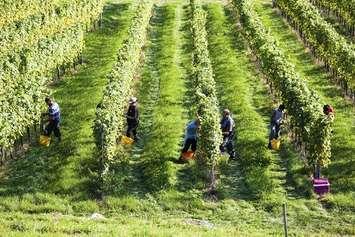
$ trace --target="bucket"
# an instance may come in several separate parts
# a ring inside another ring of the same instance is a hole
[[[274,139],[271,141],[271,146],[273,150],[279,150],[280,148],[280,140]]]
[[[48,147],[50,144],[51,138],[48,136],[44,135],[40,135],[39,139],[39,143],[40,145]]]
[[[193,151],[189,151],[182,153],[182,158],[185,160],[190,160],[195,158],[194,153]]]
[[[121,143],[124,145],[130,145],[134,143],[134,140],[131,138],[124,135],[121,137]]]

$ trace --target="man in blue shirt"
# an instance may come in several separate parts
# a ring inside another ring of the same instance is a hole
[[[53,131],[54,133],[54,134],[58,139],[58,141],[61,141],[61,135],[59,126],[60,122],[60,110],[59,105],[50,98],[48,97],[45,98],[45,103],[46,103],[48,107],[48,111],[46,114],[48,117],[48,123],[45,129],[45,135],[50,136]]]
[[[236,157],[236,153],[234,149],[235,126],[235,123],[233,119],[229,110],[228,109],[224,109],[223,113],[223,117],[220,123],[223,137],[223,142],[220,147],[221,152],[225,152],[227,150],[228,153],[231,159],[237,158]]]
[[[184,153],[188,151],[190,147],[193,152],[195,152],[197,148],[197,133],[200,126],[200,123],[198,119],[195,119],[188,124],[186,129],[184,146],[182,150],[182,153]]]

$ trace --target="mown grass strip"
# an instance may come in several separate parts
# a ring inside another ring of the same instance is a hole
[[[241,165],[247,185],[252,196],[261,196],[274,191],[275,185],[273,181],[268,173],[271,162],[271,152],[267,149],[266,145],[268,141],[267,136],[267,125],[263,119],[258,113],[253,105],[253,94],[250,88],[250,78],[256,76],[251,72],[250,63],[246,57],[243,48],[243,41],[239,48],[243,51],[234,52],[231,36],[230,26],[220,4],[211,4],[207,6],[208,18],[208,25],[207,23],[209,46],[210,53],[220,104],[224,107],[230,109],[236,121],[237,140],[237,151],[240,157],[239,161]]]
[[[170,161],[178,159],[180,146],[185,122],[184,116],[183,100],[185,88],[184,83],[179,66],[179,45],[177,33],[178,27],[177,11],[178,9],[175,4],[168,4],[156,9],[158,17],[159,25],[155,25],[155,39],[152,46],[154,48],[152,56],[153,69],[156,70],[159,83],[154,85],[159,87],[159,96],[152,110],[151,119],[151,131],[146,139],[141,157],[143,160],[143,173],[145,182],[150,190],[159,190],[168,187],[172,184],[173,170]]]

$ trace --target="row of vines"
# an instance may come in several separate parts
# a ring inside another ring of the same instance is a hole
[[[3,4],[8,7],[14,12],[22,12],[22,14],[7,18],[6,23],[2,22],[0,33],[0,127],[0,146],[2,150],[11,148],[16,140],[29,130],[29,126],[39,121],[43,105],[43,97],[48,93],[47,84],[51,81],[54,71],[62,65],[71,64],[77,60],[84,46],[84,34],[87,29],[101,14],[104,4],[103,0],[68,1],[59,4],[49,3],[52,1],[30,1],[23,5],[11,4]]]
[[[125,112],[128,98],[132,95],[133,80],[137,71],[140,61],[142,49],[145,44],[147,36],[147,28],[151,17],[153,4],[151,0],[141,0],[138,4],[136,8],[132,24],[129,30],[128,37],[123,46],[119,51],[117,55],[117,60],[112,70],[108,76],[108,83],[104,93],[102,101],[98,107],[96,113],[96,117],[94,125],[94,131],[97,147],[100,152],[100,159],[106,171],[108,170],[110,162],[119,154],[119,147],[117,144],[125,124]]]
[[[275,89],[278,95],[282,100],[290,116],[290,127],[297,141],[297,146],[301,151],[306,159],[308,166],[311,167],[315,164],[326,165],[330,163],[331,151],[330,143],[333,117],[323,116],[321,102],[317,94],[313,91],[309,89],[305,83],[295,71],[293,65],[289,63],[285,56],[278,47],[274,40],[268,33],[262,24],[257,14],[253,8],[251,0],[234,1],[234,5],[248,41],[251,47],[254,51],[261,69],[268,78],[270,86]]]
[[[215,86],[215,82],[213,76],[212,65],[209,56],[207,36],[206,25],[206,13],[198,4],[197,6],[192,0],[190,3],[192,11],[192,23],[193,45],[193,61],[194,71],[193,82],[195,94],[193,98],[195,102],[195,110],[200,121],[201,125],[199,136],[197,155],[198,164],[204,167],[201,171],[208,171],[202,176],[207,177],[210,183],[210,190],[213,191],[216,187],[216,169],[218,158],[220,154],[219,147],[222,141],[222,136],[219,123],[219,106]]]
[[[311,0],[312,3],[321,8],[327,10],[328,14],[331,12],[336,15],[343,25],[348,27],[349,31],[351,29],[353,36],[355,32],[355,0]]]
[[[291,2],[286,0],[277,0],[276,3],[277,6],[287,18],[290,23],[298,30],[303,40],[307,42],[311,49],[313,54],[315,54],[318,58],[324,62],[327,69],[330,70],[335,77],[341,79],[340,82],[347,94],[350,89],[350,95],[355,97],[355,48],[353,44],[347,42],[347,41],[342,35],[338,34],[334,28],[322,18],[316,7],[311,4],[308,0],[296,0]]]

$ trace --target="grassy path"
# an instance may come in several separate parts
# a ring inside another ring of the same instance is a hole
[[[232,196],[242,197],[244,192],[244,198],[253,197],[253,195],[261,195],[262,191],[273,192],[275,187],[274,182],[276,180],[271,178],[270,170],[266,168],[271,159],[275,159],[266,148],[267,141],[268,125],[267,119],[261,115],[257,111],[270,108],[261,108],[259,104],[256,104],[253,84],[260,85],[261,81],[256,81],[257,76],[255,72],[254,66],[246,56],[243,39],[237,36],[235,38],[232,31],[233,27],[228,20],[220,4],[209,4],[207,8],[208,12],[208,28],[209,47],[217,88],[219,100],[222,107],[230,109],[236,121],[237,143],[236,149],[239,154],[239,161],[237,165],[233,161],[224,179],[230,188],[225,187],[229,192],[236,193]],[[242,178],[247,184],[247,189],[243,191],[243,187],[239,181]],[[264,163],[259,169],[258,162]],[[264,94],[264,100],[268,95]],[[246,172],[241,172],[241,170],[246,170]]]
[[[113,1],[107,5],[103,21],[104,27],[96,32],[88,33],[86,37],[86,47],[83,53],[85,64],[72,74],[66,75],[61,82],[53,86],[54,97],[62,109],[62,141],[59,145],[53,144],[48,148],[34,147],[25,157],[10,163],[1,177],[0,190],[2,195],[42,192],[66,194],[71,194],[73,198],[87,197],[87,185],[89,181],[87,174],[87,167],[95,157],[93,155],[95,145],[91,129],[95,115],[96,106],[102,96],[102,90],[106,83],[106,75],[112,67],[118,50],[121,46],[126,35],[132,15],[128,4]]]
[[[273,37],[278,40],[280,48],[285,52],[289,59],[295,66],[297,71],[307,82],[310,87],[317,91],[324,103],[329,103],[335,108],[336,116],[334,127],[334,137],[332,141],[332,163],[329,168],[324,170],[324,175],[330,178],[332,185],[332,189],[334,193],[339,193],[341,201],[345,201],[344,205],[351,205],[351,195],[349,199],[343,198],[342,193],[354,192],[355,182],[355,175],[351,170],[355,163],[355,107],[349,102],[343,98],[341,90],[331,82],[326,74],[319,65],[315,64],[310,54],[305,51],[304,47],[295,34],[284,21],[280,15],[271,7],[271,1],[265,0],[256,0],[255,6],[265,26],[269,28]]]
[[[145,56],[145,62],[142,70],[142,74],[137,86],[138,88],[138,100],[140,105],[141,121],[138,131],[141,139],[133,149],[132,159],[129,162],[130,172],[126,173],[133,182],[126,183],[126,190],[131,193],[140,193],[156,191],[170,186],[176,182],[176,168],[171,161],[177,160],[179,156],[179,151],[181,144],[184,127],[186,120],[183,98],[186,90],[182,70],[180,66],[180,29],[181,7],[171,2],[171,4],[156,5],[153,15],[149,32],[149,39]]]

